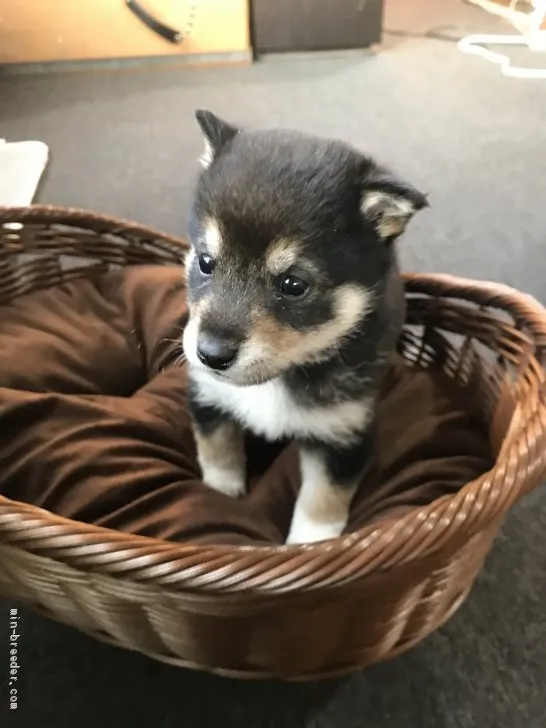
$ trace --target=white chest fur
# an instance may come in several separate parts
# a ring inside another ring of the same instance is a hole
[[[191,373],[196,386],[198,399],[202,404],[217,407],[231,416],[245,427],[269,440],[274,440],[289,437],[314,437],[323,441],[342,442],[349,440],[354,433],[363,430],[371,416],[371,402],[369,398],[338,403],[328,406],[303,406],[295,401],[282,381],[277,379],[258,385],[240,387],[221,380],[203,371],[196,370]]]

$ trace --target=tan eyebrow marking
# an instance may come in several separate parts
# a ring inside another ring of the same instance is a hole
[[[205,224],[204,239],[207,251],[212,257],[217,257],[220,251],[222,244],[222,238],[218,223],[210,217]]]
[[[298,261],[300,257],[302,247],[300,242],[296,240],[284,239],[280,239],[272,244],[266,252],[266,264],[269,271],[274,274],[279,274],[284,272]]]

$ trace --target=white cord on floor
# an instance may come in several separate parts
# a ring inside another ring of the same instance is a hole
[[[509,57],[503,54],[489,50],[483,45],[512,45],[527,46],[530,50],[546,52],[546,30],[542,30],[541,27],[546,17],[546,0],[533,0],[533,10],[528,14],[514,10],[516,0],[511,0],[510,8],[504,8],[488,0],[468,0],[471,4],[479,6],[487,11],[508,19],[521,34],[517,35],[507,34],[475,34],[462,38],[457,45],[461,52],[480,56],[489,61],[500,65],[502,74],[508,77],[534,79],[546,79],[546,69],[512,67]]]

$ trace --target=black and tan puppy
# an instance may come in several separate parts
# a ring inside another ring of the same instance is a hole
[[[206,485],[234,498],[245,493],[244,427],[270,440],[292,438],[300,445],[301,485],[287,541],[293,543],[317,541],[339,536],[347,522],[351,500],[374,447],[374,404],[404,319],[404,296],[396,264],[394,243],[414,213],[426,205],[424,196],[348,145],[291,131],[248,131],[237,128],[202,110],[196,115],[205,139],[204,168],[197,183],[190,226],[191,248],[187,261],[190,317],[182,339],[190,373],[190,396],[200,466]]]

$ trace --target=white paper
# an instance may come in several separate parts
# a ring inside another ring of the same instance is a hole
[[[48,162],[49,150],[46,144],[40,141],[8,142],[0,138],[0,206],[26,206],[31,204],[37,189],[41,177]]]

